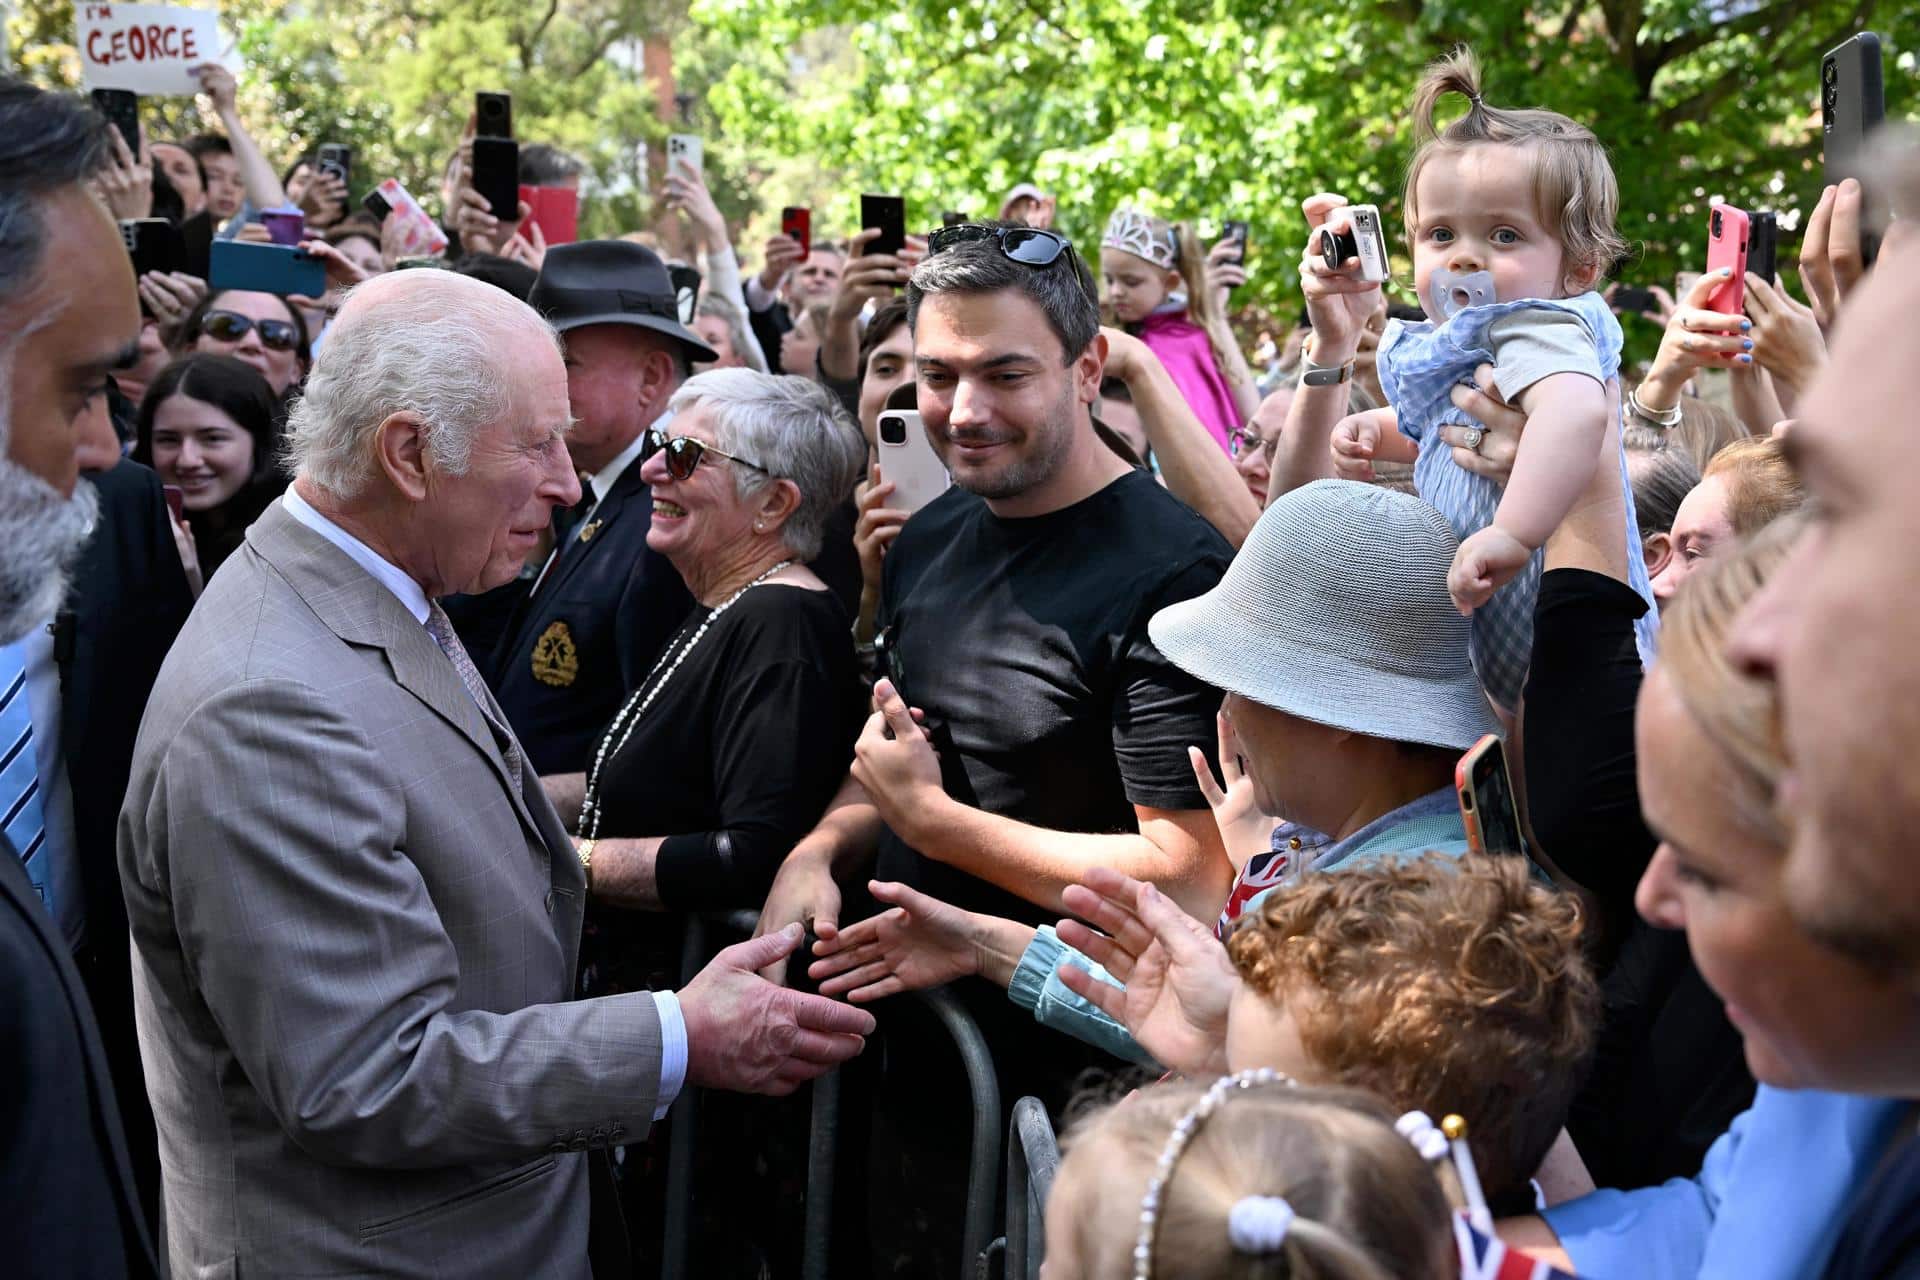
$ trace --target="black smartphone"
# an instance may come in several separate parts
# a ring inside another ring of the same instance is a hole
[[[476,136],[487,138],[510,138],[514,137],[512,125],[511,95],[506,92],[476,92]]]
[[[944,210],[941,215],[942,226],[952,226],[965,224],[968,220],[963,213],[953,210]]]
[[[352,147],[346,144],[326,143],[318,148],[317,156],[319,173],[335,175],[342,183],[350,186]]]
[[[137,158],[139,153],[138,95],[131,91],[116,89],[93,89],[90,95],[96,108],[121,134],[130,152]]]
[[[362,206],[376,221],[383,222],[392,210],[392,206],[377,189],[368,192],[363,199]]]
[[[905,205],[903,197],[883,195],[863,194],[861,198],[861,229],[878,228],[881,234],[867,244],[866,251],[869,255],[896,254],[905,249]]]
[[[510,137],[478,136],[473,140],[471,184],[489,202],[489,211],[494,217],[503,221],[512,221],[518,218],[519,192],[519,167],[517,142]]]
[[[1776,213],[1766,210],[1754,210],[1749,213],[1749,232],[1747,270],[1771,285],[1776,284],[1778,240],[1778,222]]]
[[[1875,32],[1860,32],[1824,55],[1821,68],[1821,100],[1825,184],[1834,185],[1851,176],[1861,182],[1866,199],[1863,209],[1862,253],[1864,261],[1871,265],[1877,252],[1878,237],[1865,229],[1867,225],[1880,226],[1886,212],[1875,199],[1870,174],[1865,172],[1864,153],[1866,138],[1884,119],[1884,100],[1881,40]]]
[[[1638,315],[1654,315],[1658,313],[1659,305],[1658,298],[1651,289],[1623,285],[1615,288],[1611,296],[1611,305],[1618,313]]]
[[[183,236],[178,227],[165,218],[122,220],[119,225],[123,241],[127,248],[136,279],[150,272],[183,272],[187,270],[187,254]],[[140,302],[142,314],[153,314],[143,297]]]
[[[1237,248],[1236,263],[1244,265],[1246,258],[1248,245],[1249,225],[1247,221],[1230,219],[1223,222],[1223,238],[1234,241]]]

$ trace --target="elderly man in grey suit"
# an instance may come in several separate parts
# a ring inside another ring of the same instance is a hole
[[[120,861],[132,928],[138,1027],[160,1139],[172,1275],[586,1276],[589,1150],[639,1140],[684,1084],[782,1093],[857,1053],[873,1021],[862,1010],[766,985],[753,972],[799,944],[798,929],[728,949],[683,990],[570,1001],[584,901],[584,871],[505,722],[434,599],[510,581],[558,506],[580,497],[567,455],[568,384],[556,336],[530,308],[491,286],[443,272],[380,276],[348,297],[288,426],[295,480],[208,587],[166,661],[143,723],[120,831]]]

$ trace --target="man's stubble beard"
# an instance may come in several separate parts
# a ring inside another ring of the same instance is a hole
[[[1043,427],[1046,438],[1028,455],[1008,465],[996,474],[980,476],[969,481],[956,476],[954,482],[977,496],[991,501],[1017,497],[1047,482],[1057,473],[1072,448],[1074,427],[1073,410],[1076,400],[1073,383],[1069,379]]]

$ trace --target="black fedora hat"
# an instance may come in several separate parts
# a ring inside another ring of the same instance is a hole
[[[652,330],[679,341],[692,362],[717,361],[719,354],[681,324],[676,287],[662,259],[641,244],[616,240],[592,240],[559,245],[549,249],[528,300],[559,332],[598,324],[626,324]]]

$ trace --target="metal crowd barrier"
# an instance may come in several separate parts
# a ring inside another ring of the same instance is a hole
[[[1005,1232],[1005,1280],[1038,1280],[1044,1252],[1044,1209],[1061,1156],[1046,1108],[1038,1099],[1029,1096],[1020,1098],[1014,1106],[1008,1142]]]
[[[963,1228],[960,1280],[967,1280],[986,1264],[996,1207],[994,1195],[1000,1159],[1000,1094],[991,1053],[977,1022],[948,990],[935,989],[913,993],[937,1018],[954,1041],[968,1079],[973,1111],[967,1202]],[[802,1280],[827,1280],[829,1265],[839,1120],[840,1074],[837,1068],[813,1082],[802,1262]],[[668,1112],[670,1126],[661,1273],[664,1280],[676,1280],[692,1273],[688,1270],[698,1090],[684,1089]],[[736,911],[724,915],[688,918],[681,956],[681,983],[689,983],[719,948],[708,945],[709,925],[718,925],[733,933],[751,935],[759,920],[756,912]],[[1050,1143],[1052,1130],[1043,1110],[1034,1099],[1022,1099],[1021,1106],[1032,1104]],[[1023,1189],[1037,1164],[1025,1153],[1020,1163]],[[1014,1130],[1024,1145],[1031,1120],[1023,1127],[1017,1109]],[[1048,1163],[1038,1193],[1042,1202],[1054,1167]],[[790,962],[789,973],[807,960],[798,952]]]

